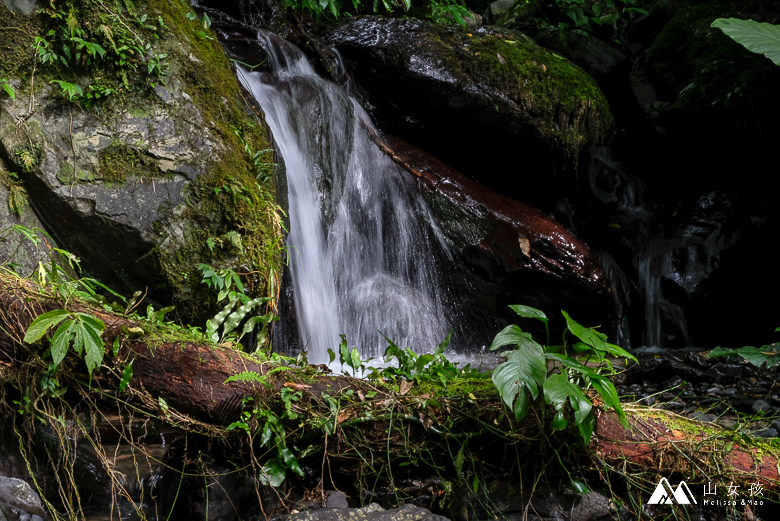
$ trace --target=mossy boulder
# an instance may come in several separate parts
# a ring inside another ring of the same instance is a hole
[[[369,92],[370,101],[385,128],[432,152],[449,164],[506,195],[528,200],[534,186],[550,188],[548,173],[553,173],[556,162],[575,163],[581,152],[590,146],[608,141],[612,133],[613,119],[607,101],[594,80],[581,69],[562,57],[544,49],[520,33],[498,33],[485,27],[470,32],[460,27],[438,27],[424,21],[367,16],[342,22],[323,31],[324,38],[341,52],[361,86]]]
[[[18,178],[43,226],[61,246],[81,257],[85,271],[124,292],[147,289],[156,301],[176,303],[183,319],[205,312],[209,298],[199,293],[200,277],[195,267],[198,262],[256,273],[248,288],[256,294],[265,294],[277,263],[278,221],[271,183],[257,179],[258,163],[270,161],[268,140],[262,121],[245,103],[230,63],[217,41],[188,4],[179,1],[155,0],[135,2],[134,10],[127,11],[88,0],[80,0],[68,16],[68,27],[77,26],[82,39],[94,47],[78,48],[65,34],[62,21],[45,10],[26,15],[12,12],[0,3],[0,24],[18,29],[0,31],[0,79],[4,78],[15,94],[0,96],[0,155],[7,171]],[[140,53],[122,52],[122,37]],[[44,49],[55,53],[55,60],[42,61]]]

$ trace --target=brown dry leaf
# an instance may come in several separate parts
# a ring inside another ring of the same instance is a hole
[[[357,395],[361,402],[364,401],[365,401],[365,397],[364,393],[360,390],[358,390],[357,393]]]
[[[290,388],[294,390],[301,390],[306,389],[312,387],[310,385],[294,383],[295,382],[284,382],[284,387]]]
[[[496,53],[498,59],[501,64],[504,65],[506,64],[506,60],[505,59],[500,53]]]
[[[411,381],[406,380],[402,380],[400,384],[399,395],[404,395],[409,392],[409,391],[413,386],[413,382]]]
[[[541,64],[540,68],[541,68],[543,72],[546,72],[547,68],[546,68],[545,64]]]
[[[530,257],[530,241],[525,236],[521,234],[518,238],[518,243],[520,248],[522,252],[525,256]]]
[[[349,410],[344,410],[340,411],[337,417],[336,424],[339,424],[349,419],[353,416],[354,416],[354,412]]]

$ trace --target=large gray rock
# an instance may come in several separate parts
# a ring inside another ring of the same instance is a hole
[[[48,518],[47,514],[43,508],[40,498],[27,482],[19,479],[0,476],[0,506],[5,506],[9,510],[13,509],[19,511],[32,515]],[[0,516],[2,516],[2,510],[0,510]]]
[[[172,10],[168,1],[148,0],[136,4],[136,13],[146,15],[157,24],[134,31],[135,37],[149,44],[147,55],[132,67],[116,70],[116,58],[76,66],[76,76],[35,60],[34,37],[58,22],[41,17],[9,14],[4,4],[0,4],[0,22],[11,19],[27,29],[23,34],[0,32],[0,59],[15,60],[8,49],[14,48],[24,59],[7,70],[7,81],[16,96],[0,95],[0,157],[5,171],[19,178],[40,223],[26,213],[23,222],[45,228],[59,246],[78,255],[86,272],[123,293],[147,289],[154,300],[177,303],[182,318],[207,314],[195,266],[197,262],[261,273],[273,262],[274,252],[266,246],[276,242],[272,199],[256,179],[257,171],[249,154],[269,147],[264,129],[245,104],[231,66],[218,43],[202,31],[202,22],[184,17],[190,6]],[[114,85],[120,91],[98,100],[86,98],[90,87],[122,74],[133,76],[130,86]],[[85,97],[69,102],[57,81],[80,83]],[[16,261],[28,267],[36,260],[29,246]],[[95,31],[86,36],[110,49],[114,41],[103,41],[104,32]],[[145,76],[154,63],[150,57],[158,57],[164,74]],[[19,220],[0,215],[0,230]],[[218,247],[206,248],[207,238],[213,238]],[[253,287],[257,294],[266,290],[262,282]],[[85,20],[91,16],[89,10],[79,13]],[[222,240],[231,233],[234,241]]]

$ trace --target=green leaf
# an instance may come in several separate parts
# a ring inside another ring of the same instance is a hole
[[[75,320],[70,319],[61,325],[54,334],[52,338],[51,345],[52,364],[57,368],[65,356],[71,343],[76,338],[75,324]]]
[[[570,483],[571,483],[573,489],[580,495],[584,495],[590,492],[589,487],[583,482],[573,478],[569,478],[571,479]],[[594,6],[595,8],[595,3]]]
[[[442,355],[450,344],[452,332],[452,329],[450,329],[445,339],[438,345],[433,354],[436,356]]]
[[[539,396],[539,387],[543,385],[546,377],[546,370],[544,354],[542,347],[534,342],[521,349],[506,353],[507,361],[499,365],[493,372],[492,379],[501,397],[508,407],[513,410],[518,421],[526,414],[530,405],[527,399],[526,389],[534,400]]]
[[[563,411],[559,409],[553,419],[550,423],[550,428],[553,430],[564,430],[568,423],[564,416]]]
[[[262,466],[262,472],[260,475],[260,480],[265,484],[275,488],[281,486],[285,479],[286,467],[282,461],[277,458],[272,458]]]
[[[568,381],[565,375],[561,374],[555,374],[548,377],[544,384],[544,391],[545,401],[553,406],[557,411],[562,411],[567,398],[571,404],[575,414],[574,423],[579,425],[585,418],[592,409],[592,404],[584,394],[580,387]]]
[[[30,325],[25,335],[24,340],[27,343],[33,343],[37,341],[52,327],[58,324],[70,315],[68,311],[62,309],[58,309],[43,314],[37,317]]]
[[[606,342],[606,335],[591,328],[586,328],[574,320],[563,310],[562,313],[566,320],[568,330],[584,343],[598,351],[607,352],[615,356],[624,357],[636,361],[635,357],[620,347]]]
[[[490,350],[495,350],[507,345],[513,344],[517,345],[520,349],[531,345],[541,347],[537,342],[535,342],[530,334],[522,331],[520,327],[516,325],[510,325],[505,328],[496,335],[491,345]]]
[[[578,429],[584,443],[586,444],[590,441],[593,431],[595,427],[595,414],[593,408],[580,424],[578,424]]]
[[[595,379],[590,382],[591,384],[600,395],[605,404],[613,409],[618,416],[621,423],[624,427],[628,428],[628,422],[619,399],[617,392],[613,384],[609,380],[603,379]]]
[[[752,20],[743,20],[732,18],[718,18],[710,26],[720,29],[727,35],[735,41],[754,53],[762,54],[771,60],[777,65],[780,65],[780,26],[767,23],[763,23]]]
[[[15,90],[12,85],[6,82],[2,83],[3,88],[8,95],[13,99],[15,99]]]
[[[528,306],[520,305],[510,305],[509,307],[514,311],[520,316],[526,318],[533,318],[547,324],[548,320],[545,313],[539,309]]]
[[[122,376],[118,390],[119,393],[123,392],[127,387],[133,375],[133,370],[132,365],[133,367],[134,358],[130,363],[126,365],[123,371]]]

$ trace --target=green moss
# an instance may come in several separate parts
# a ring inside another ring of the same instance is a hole
[[[494,106],[485,110],[516,110],[526,116],[526,123],[537,131],[542,140],[562,147],[568,155],[576,156],[586,145],[608,141],[614,122],[607,100],[594,80],[584,71],[564,58],[542,48],[524,35],[500,37],[493,35],[468,35],[461,31],[446,31],[439,29],[438,41],[431,42],[447,62],[448,69],[465,73],[488,92],[496,93]]]
[[[64,163],[57,177],[62,184],[69,185],[75,182],[95,182],[95,175],[91,172],[80,170],[74,176],[74,166],[70,163]]]
[[[29,87],[29,81],[34,61],[34,55],[33,46],[35,42],[35,36],[39,34],[40,28],[39,20],[33,16],[25,16],[12,13],[4,3],[0,3],[0,78],[13,79],[23,79],[23,85],[17,88],[16,96],[27,94]]]
[[[490,35],[473,39],[469,50],[461,49],[466,70],[482,83],[496,85],[510,95],[536,123],[544,139],[560,143],[574,155],[588,144],[606,142],[613,125],[613,119],[606,99],[593,79],[581,69],[563,58],[540,47],[525,38],[499,39]]]
[[[123,143],[116,141],[109,146],[103,149],[98,153],[99,173],[100,179],[112,183],[124,183],[129,177],[142,178],[165,178],[171,175],[163,172],[152,158],[138,150]]]

